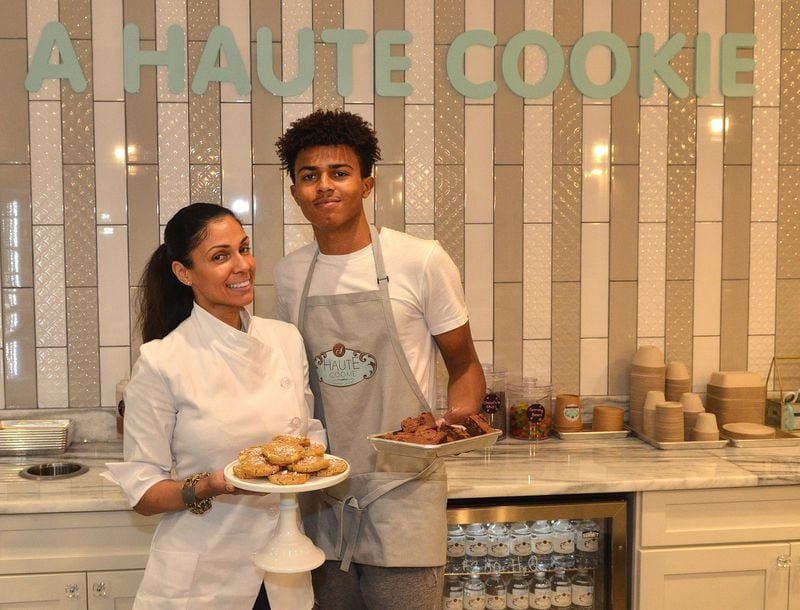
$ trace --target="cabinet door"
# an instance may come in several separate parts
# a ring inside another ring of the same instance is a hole
[[[791,546],[791,560],[790,577],[789,610],[800,610],[800,543],[793,543]]]
[[[43,574],[14,576],[0,576],[0,609],[27,610],[86,610],[86,582],[84,572],[72,573]]]
[[[87,574],[88,610],[131,610],[136,593],[144,573],[143,569],[124,571],[92,572]]]
[[[779,558],[790,555],[790,544],[740,545],[643,550],[639,552],[639,608],[649,610],[729,610],[733,608],[752,610],[786,610],[789,606],[789,569],[779,566]]]

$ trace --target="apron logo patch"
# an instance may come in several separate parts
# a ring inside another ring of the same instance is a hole
[[[330,349],[319,354],[314,358],[314,362],[320,382],[333,386],[342,387],[354,385],[373,376],[377,367],[377,362],[375,356],[369,353],[351,349],[341,343],[337,343]]]

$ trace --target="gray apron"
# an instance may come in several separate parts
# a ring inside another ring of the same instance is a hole
[[[326,425],[330,453],[346,458],[351,466],[351,475],[345,482],[317,493],[301,494],[306,531],[325,552],[327,559],[342,560],[341,569],[347,572],[351,561],[385,567],[423,567],[444,565],[446,530],[446,477],[442,459],[412,458],[375,452],[367,438],[369,434],[398,429],[402,419],[416,416],[430,408],[410,368],[395,327],[378,233],[371,225],[372,248],[377,274],[377,290],[337,295],[307,296],[319,251],[312,258],[301,297],[298,324],[309,358],[311,388],[314,394],[316,416]]]

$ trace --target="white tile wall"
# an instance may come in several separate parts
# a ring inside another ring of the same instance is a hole
[[[224,206],[234,211],[244,224],[252,224],[252,173],[250,103],[222,103],[221,108],[221,150],[222,172],[222,201]]]
[[[94,102],[95,123],[95,174],[97,217],[98,224],[127,224],[127,189],[125,115],[124,102]]]
[[[494,180],[493,173],[485,169],[494,166],[494,107],[486,105],[473,105],[465,107],[465,140],[471,144],[465,151],[465,223],[494,222]]]
[[[100,226],[97,230],[98,278],[99,338],[101,347],[130,345],[130,321],[128,291],[128,241],[127,228],[123,226]]]
[[[130,368],[130,349],[126,346],[120,347],[100,347],[100,384],[101,404],[104,406],[116,406],[116,384],[122,379],[129,378]]]
[[[123,13],[122,0],[92,0],[92,78],[94,101],[124,101],[123,76],[123,64],[122,47],[120,41],[123,24]]]
[[[720,360],[720,338],[717,334],[716,336],[694,336],[692,363],[692,391],[700,393],[705,393],[707,384],[711,373],[719,370]]]
[[[583,110],[582,171],[582,221],[587,222],[601,222],[609,220],[610,177],[610,154],[611,114],[609,105],[585,105]]]
[[[698,104],[706,106],[721,106],[724,101],[719,89],[719,50],[720,46],[719,41],[726,31],[726,0],[698,0],[697,6],[698,12],[698,32],[704,32],[709,34],[711,39],[710,52],[710,83],[709,94],[698,99]]]
[[[524,179],[524,222],[552,222],[552,150],[553,146],[552,125],[552,106],[528,106],[524,110],[524,123],[526,133],[537,135],[524,138],[524,159],[523,163]]]
[[[345,100],[349,103],[372,103],[374,99],[373,70],[373,40],[371,36],[367,43],[360,45],[355,45],[353,51],[353,89],[351,95]],[[372,5],[358,0],[343,0],[344,27],[348,29],[360,29],[372,33],[373,27],[374,12]],[[420,31],[421,39],[412,41],[413,55],[418,60],[415,64],[423,62],[423,58],[432,51],[432,35],[426,38]],[[415,14],[406,2],[406,19],[418,19],[420,27],[424,22],[426,11],[432,11],[432,0],[414,0],[418,11],[423,11],[420,15]],[[424,88],[425,79],[411,83],[415,90],[419,84]],[[430,90],[433,85],[432,68],[428,74],[430,78]],[[422,78],[421,74],[415,74],[415,78]],[[412,55],[410,48],[406,54]],[[433,23],[431,18],[427,23]],[[417,33],[416,27],[413,31]],[[430,25],[428,29],[432,31]]]
[[[38,41],[41,32],[46,23],[59,21],[58,0],[28,0],[26,5],[27,11],[27,29],[29,41]],[[42,82],[42,86],[38,91],[29,93],[29,100],[61,100],[59,81],[48,79]],[[29,65],[36,48],[36,44],[28,44],[28,51]],[[58,63],[58,52],[53,50],[50,59],[50,63]]]
[[[249,0],[226,0],[219,3],[219,21],[220,25],[230,29],[237,44],[238,50],[248,75],[252,72],[250,66],[251,62],[250,43],[250,5]],[[221,102],[249,101],[250,94],[240,94],[232,83],[225,82],[221,84],[220,92]]]
[[[493,250],[493,224],[467,224],[465,228],[465,280],[464,287],[466,300],[470,318],[470,327],[474,340],[491,340],[493,336],[494,315],[493,282],[493,257],[489,255]]]
[[[585,338],[580,340],[580,396],[603,396],[607,394],[608,388],[608,338]]]
[[[407,81],[413,87],[413,92],[406,100],[406,104],[434,104],[434,32],[435,28],[434,11],[434,0],[405,0],[405,29],[413,33],[412,42],[406,46],[406,56],[411,60],[412,69],[406,72]],[[371,55],[370,62],[363,71],[371,77],[372,72]],[[371,21],[362,28],[369,31],[372,26]],[[361,5],[357,0],[346,0]],[[370,80],[370,97],[372,94],[372,85]]]
[[[581,246],[581,337],[586,338],[608,337],[609,267],[609,223],[582,223]]]
[[[722,231],[722,222],[702,222],[695,225],[695,244],[694,313],[694,332],[695,336],[712,335],[719,335],[720,331]]]
[[[695,217],[696,221],[722,221],[723,149],[723,133],[724,109],[720,107],[697,107],[696,198]]]
[[[600,31],[608,32],[612,31],[611,7],[611,0],[598,0],[584,3],[583,20],[583,30],[584,34],[591,32]],[[611,55],[607,48],[602,46],[596,46],[588,53],[585,69],[590,81],[596,84],[608,83],[611,77]],[[583,103],[588,105],[605,104],[611,103],[609,99],[596,99],[583,96]]]
[[[553,0],[525,0],[525,30],[538,30],[549,34],[553,34]],[[524,71],[525,81],[529,83],[539,82],[544,75],[547,68],[546,55],[536,46],[527,46],[524,52]],[[526,98],[524,103],[534,105],[543,105],[552,106],[552,94],[542,98]]]
[[[495,79],[494,69],[495,65],[495,49],[474,45],[467,49],[464,59],[464,65],[465,75],[470,82],[479,83],[490,81]],[[494,32],[494,18],[495,4],[494,0],[466,0],[464,4],[465,18],[464,30],[484,30]],[[465,98],[465,104],[493,104],[493,96],[484,98]]]

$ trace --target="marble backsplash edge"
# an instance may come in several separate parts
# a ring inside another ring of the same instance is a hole
[[[93,407],[95,408],[31,409],[0,409],[0,420],[35,419],[69,419],[73,421],[74,429],[72,445],[94,442],[112,442],[121,439],[116,430],[116,419],[117,411],[116,407]]]

